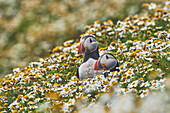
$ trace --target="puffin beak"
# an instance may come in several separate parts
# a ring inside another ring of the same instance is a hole
[[[89,48],[86,46],[85,49],[86,50]]]
[[[101,70],[103,69],[98,67],[98,63],[101,63],[99,62],[101,61],[97,60],[94,66],[94,70]]]
[[[78,48],[78,54],[82,55],[80,54],[82,54],[82,50],[81,45],[82,47],[82,42],[81,42]]]
[[[98,70],[98,66],[97,63],[98,65],[98,60],[97,60],[94,66],[94,70]]]
[[[103,64],[101,64],[103,68],[104,66],[106,65],[102,63]]]

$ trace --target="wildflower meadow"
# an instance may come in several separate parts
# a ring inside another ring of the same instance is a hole
[[[118,59],[120,72],[115,71],[111,72],[106,70],[104,73],[93,78],[84,79],[81,81],[77,78],[76,74],[78,66],[83,62],[83,55],[78,55],[78,48],[80,43],[80,39],[65,41],[62,46],[57,46],[50,50],[51,55],[46,58],[39,58],[37,61],[29,63],[27,67],[13,69],[12,73],[5,75],[0,85],[0,113],[44,113],[42,112],[51,113],[55,113],[62,112],[66,113],[70,112],[79,113],[93,112],[104,113],[133,113],[152,113],[150,112],[159,113],[169,113],[170,97],[169,89],[166,83],[166,79],[169,80],[170,74],[170,2],[168,1],[163,5],[152,3],[143,3],[142,7],[148,10],[144,14],[129,16],[124,19],[115,23],[111,20],[101,22],[97,19],[93,24],[85,26],[86,31],[79,36],[94,35],[98,41],[99,49],[99,54],[101,55],[105,53],[111,53]],[[103,76],[105,72],[106,77]]]

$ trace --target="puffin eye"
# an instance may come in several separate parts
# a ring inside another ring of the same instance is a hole
[[[90,39],[90,43],[92,43],[93,42],[91,38]]]
[[[106,54],[106,59],[110,59],[109,58]]]

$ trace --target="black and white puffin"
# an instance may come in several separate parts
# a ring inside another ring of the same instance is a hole
[[[109,53],[104,53],[104,54],[100,56],[98,60],[96,62],[94,68],[94,70],[102,69],[107,70],[111,71],[109,72],[118,71],[119,72],[120,71],[119,68],[119,64],[116,58],[113,54]]]
[[[94,35],[89,35],[81,37],[80,42],[80,44],[78,48],[78,53],[80,54],[85,53],[84,55],[82,64],[78,67],[77,72],[77,76],[79,79],[79,73],[82,73],[78,71],[80,71],[84,68],[81,67],[86,67],[86,65],[90,65],[91,68],[91,63],[95,61],[93,60],[98,60],[99,56],[98,48],[98,44],[96,39]],[[83,69],[85,70],[88,68]],[[91,70],[90,68],[89,70]],[[89,76],[91,76],[90,74]]]
[[[89,58],[86,62],[82,63],[78,69],[77,74],[77,75],[79,78],[81,80],[89,78],[92,78],[99,74],[103,74],[104,70],[117,71],[119,71],[119,69],[116,69],[116,66],[119,65],[117,59],[110,53],[106,53],[104,54],[101,56],[100,56],[98,60],[92,59],[94,58]]]
[[[86,53],[84,55],[83,62],[85,62],[90,58],[97,60],[98,60],[99,56],[98,48],[98,44],[96,39],[94,35],[89,35],[81,37],[80,42],[80,44],[78,48],[78,52],[79,54]]]

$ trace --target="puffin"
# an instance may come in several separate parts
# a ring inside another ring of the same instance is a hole
[[[100,56],[98,60],[96,62],[94,68],[94,70],[104,69],[105,70],[109,70],[111,72],[115,71],[119,72],[120,70],[119,69],[119,65],[118,61],[114,55],[110,53],[104,53],[104,54]]]
[[[103,74],[104,70],[116,71],[120,71],[115,67],[118,65],[118,61],[117,60],[114,56],[113,54],[109,53],[105,53],[99,57],[98,60],[92,59],[94,58],[89,58],[87,61],[82,63],[77,70],[79,71],[77,71],[77,75],[79,79],[80,80],[81,80],[89,78],[93,78],[97,76],[99,74]],[[105,76],[106,78],[106,75]]]
[[[85,53],[83,59],[83,64],[85,62],[90,58],[97,60],[98,60],[99,56],[98,48],[98,44],[96,39],[94,35],[89,35],[81,37],[80,42],[80,44],[78,48],[78,53],[81,54]]]
[[[90,65],[93,61],[94,63],[94,60],[98,60],[99,56],[98,48],[98,44],[96,39],[94,35],[85,35],[87,36],[82,36],[80,40],[80,44],[78,48],[78,54],[80,54],[80,55],[84,53],[83,61],[77,69],[77,76],[79,79],[79,70],[83,70],[82,69],[82,68],[80,69],[80,67],[85,67],[84,66],[86,67],[86,65]]]

